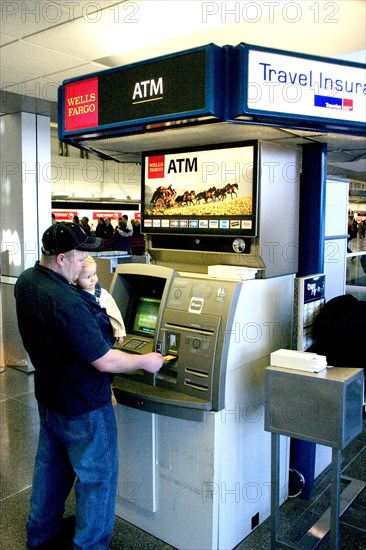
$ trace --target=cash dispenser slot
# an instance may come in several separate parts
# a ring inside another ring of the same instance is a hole
[[[208,374],[205,372],[199,371],[195,369],[189,368],[187,367],[185,370],[185,371],[187,374],[191,374],[195,376],[202,377],[208,378]]]

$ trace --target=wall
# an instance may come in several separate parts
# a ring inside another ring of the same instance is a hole
[[[52,131],[51,138],[51,165],[47,170],[47,176],[51,183],[53,199],[63,195],[74,197],[91,199],[110,198],[125,200],[129,198],[135,201],[140,200],[140,192],[141,170],[139,164],[129,163],[119,163],[115,161],[107,161],[90,154],[88,159],[79,157],[82,152],[78,149],[59,142],[56,134]]]

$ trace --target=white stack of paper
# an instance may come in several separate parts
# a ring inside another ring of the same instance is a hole
[[[282,349],[280,349],[270,354],[271,366],[275,366],[304,371],[317,373],[325,369],[327,365],[326,357],[315,353],[297,351]]]
[[[209,277],[215,278],[235,280],[238,281],[243,280],[254,279],[258,271],[258,268],[252,268],[240,266],[226,265],[213,265],[208,267],[208,273]]]

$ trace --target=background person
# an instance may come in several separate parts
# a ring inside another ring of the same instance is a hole
[[[73,550],[108,549],[113,532],[118,471],[117,438],[116,423],[111,399],[110,374],[142,369],[152,373],[158,371],[164,362],[162,356],[154,352],[143,355],[130,355],[115,349],[105,340],[93,308],[71,285],[86,265],[86,251],[100,248],[102,240],[87,237],[78,224],[61,222],[48,227],[42,238],[42,255],[40,261],[20,275],[15,286],[16,310],[21,337],[35,369],[35,393],[40,413],[40,429],[32,489],[30,514],[27,524],[27,548],[57,548],[57,542],[63,535],[63,517],[66,499],[75,482],[76,510],[76,522]]]
[[[140,221],[133,219],[131,221],[133,232],[131,242],[131,250],[133,255],[138,255],[140,256],[145,254],[145,240],[144,236],[141,232],[141,228]]]
[[[118,220],[118,224],[115,229],[111,242],[110,246],[111,250],[115,250],[126,251],[129,255],[131,252],[132,227],[129,221],[130,228],[128,227],[126,219],[123,217]]]
[[[90,235],[91,237],[91,229],[89,223],[89,218],[86,216],[85,216],[80,220],[80,224],[83,230],[89,238]]]
[[[104,228],[105,224],[104,219],[103,217],[99,217],[98,220],[95,232],[96,237],[100,238],[104,238]]]
[[[117,228],[116,228],[120,235],[124,237],[132,237],[133,232],[133,228],[132,223],[128,220],[128,216],[123,214],[122,218],[119,219]]]
[[[111,243],[114,231],[113,225],[112,225],[110,217],[106,217],[104,220],[104,224],[102,237],[104,238],[104,250],[110,250],[111,248]]]

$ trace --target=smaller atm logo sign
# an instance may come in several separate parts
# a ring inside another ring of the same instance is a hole
[[[165,155],[158,155],[156,156],[152,156],[148,157],[147,175],[148,179],[164,178],[165,170]]]
[[[316,95],[314,97],[314,107],[321,107],[329,109],[340,110],[353,111],[353,100],[351,99],[339,98],[330,96]]]
[[[70,131],[98,126],[98,77],[92,78],[77,82],[73,82],[65,85],[65,98],[64,102],[65,120],[65,131]]]

